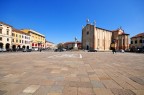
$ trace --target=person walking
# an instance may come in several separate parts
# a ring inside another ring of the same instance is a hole
[[[116,52],[116,43],[112,43],[111,46],[113,54],[117,53]]]

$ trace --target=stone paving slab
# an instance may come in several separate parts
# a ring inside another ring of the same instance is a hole
[[[92,88],[85,88],[81,87],[83,88],[78,88],[78,95],[95,95],[95,94]]]
[[[41,86],[39,85],[31,85],[22,91],[24,92],[22,93],[27,93],[30,94],[28,93],[32,94]]]
[[[63,95],[77,95],[77,91],[79,91],[77,89],[79,88],[76,87],[65,87],[63,91]]]
[[[105,87],[101,81],[91,81],[91,83],[94,89],[95,88],[105,88]]]
[[[136,92],[136,95],[144,95],[144,90],[132,90],[135,94]]]
[[[8,91],[2,90],[0,90],[0,95],[2,95]]]
[[[144,56],[143,54],[123,53],[112,54],[111,52],[96,52],[94,53],[86,52],[42,52],[30,52],[25,53],[6,53],[0,54],[0,95],[144,95],[144,64],[143,60]]]
[[[126,89],[111,89],[112,93],[114,93],[114,95],[136,95],[133,91]]]
[[[144,80],[141,79],[137,77],[128,77],[135,82],[140,84],[143,85],[144,85]]]
[[[118,85],[115,81],[111,80],[102,80],[102,82],[106,87],[107,88],[113,88],[122,89],[122,87]]]
[[[49,91],[51,87],[52,86],[40,86],[39,89],[38,89],[32,94],[35,95],[46,95],[49,94],[47,93],[51,91]]]
[[[96,95],[114,95],[111,91],[110,89],[102,88],[95,88],[93,89]]]

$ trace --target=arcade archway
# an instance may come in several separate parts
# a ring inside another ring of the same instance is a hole
[[[9,50],[10,48],[10,44],[8,42],[6,45],[6,50]]]
[[[0,48],[3,48],[3,43],[0,43]]]

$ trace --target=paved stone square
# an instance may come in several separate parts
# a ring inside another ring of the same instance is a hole
[[[20,53],[0,53],[0,95],[144,95],[144,54],[128,53],[121,53],[113,54],[110,52],[22,52]]]

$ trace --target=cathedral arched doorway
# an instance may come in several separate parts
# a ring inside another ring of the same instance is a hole
[[[89,50],[89,46],[87,45],[86,49]]]

